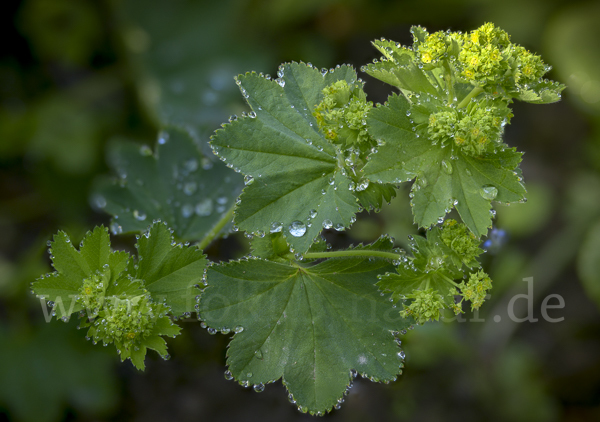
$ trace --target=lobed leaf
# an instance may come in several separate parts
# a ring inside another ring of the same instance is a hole
[[[252,180],[244,190],[240,198],[241,203],[235,210],[235,222],[240,229],[255,233],[275,231],[281,229],[288,242],[298,252],[305,253],[324,226],[342,229],[349,226],[359,208],[356,198],[349,189],[351,181],[345,174],[338,162],[339,153],[318,129],[316,121],[312,114],[314,107],[321,101],[323,88],[338,80],[345,80],[350,84],[356,81],[356,73],[350,66],[343,66],[325,74],[304,64],[288,63],[280,67],[280,79],[274,82],[254,73],[238,76],[237,81],[243,94],[253,111],[247,116],[232,122],[216,132],[212,139],[211,144],[216,154]]]
[[[176,238],[182,240],[197,240],[202,238],[216,226],[227,214],[242,189],[242,178],[230,171],[219,161],[215,162],[202,155],[197,146],[186,132],[172,128],[160,133],[154,155],[149,147],[127,142],[119,142],[112,145],[109,154],[109,163],[119,178],[115,180],[102,179],[98,181],[93,198],[95,204],[113,216],[111,227],[113,234],[140,232],[146,229],[149,223],[158,219],[167,222],[174,231]],[[231,223],[222,229],[221,234],[226,233],[231,227]]]
[[[428,227],[436,223],[455,207],[466,225],[478,237],[484,236],[491,225],[491,200],[508,203],[523,200],[526,191],[520,179],[520,172],[517,167],[521,159],[522,154],[513,149],[506,148],[495,153],[476,157],[467,155],[457,148],[445,148],[439,145],[433,145],[427,137],[417,135],[407,114],[411,106],[404,97],[392,95],[386,106],[379,106],[371,112],[368,119],[369,129],[373,136],[385,142],[363,170],[365,177],[379,182],[394,183],[416,179],[411,192],[412,198],[411,202],[415,222],[421,227]]]
[[[394,381],[402,366],[402,356],[392,333],[406,328],[412,321],[401,319],[388,299],[381,296],[374,284],[378,276],[394,267],[382,260],[370,260],[362,258],[332,259],[307,267],[256,259],[234,262],[212,266],[207,273],[209,285],[201,298],[199,316],[212,329],[236,332],[229,346],[227,363],[232,376],[242,384],[259,386],[281,379],[300,410],[318,414],[328,411],[340,401],[351,382],[354,370],[373,381]],[[374,246],[356,248],[391,249],[391,240],[383,239]]]
[[[170,307],[173,315],[180,315],[184,313],[194,311],[195,299],[198,293],[196,285],[202,279],[208,261],[202,251],[195,247],[185,247],[181,244],[175,245],[173,237],[166,224],[157,223],[152,225],[147,233],[138,238],[137,246],[139,258],[136,278],[144,280],[145,286],[156,302],[163,302]]]

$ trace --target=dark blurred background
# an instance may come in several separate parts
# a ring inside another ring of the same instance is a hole
[[[341,409],[324,417],[341,421],[393,420],[446,421],[600,421],[600,19],[600,3],[594,0],[406,0],[222,0],[218,1],[142,0],[5,0],[0,7],[3,32],[0,65],[0,420],[48,422],[61,420],[184,421],[252,421],[309,420],[289,404],[280,382],[269,386],[260,395],[224,379],[227,336],[211,336],[194,321],[183,322],[184,334],[169,342],[171,361],[163,361],[150,352],[145,373],[138,373],[129,362],[121,364],[113,348],[93,347],[76,328],[77,321],[45,323],[39,300],[30,293],[30,283],[50,269],[45,242],[60,228],[78,239],[96,224],[108,224],[109,216],[94,209],[90,196],[94,179],[108,172],[104,146],[116,136],[152,144],[161,125],[168,123],[187,128],[201,148],[223,120],[246,109],[232,77],[250,69],[275,75],[280,62],[297,60],[328,68],[342,62],[359,67],[379,57],[369,41],[382,37],[410,44],[410,25],[421,24],[431,30],[471,30],[490,20],[511,34],[512,40],[540,54],[553,68],[548,77],[569,85],[561,103],[550,105],[515,104],[512,125],[506,130],[506,142],[526,153],[522,167],[528,190],[528,203],[497,207],[496,227],[483,263],[495,282],[491,297],[477,316],[467,312],[463,321],[430,323],[409,332],[402,341],[407,355],[405,373],[393,384],[381,385],[358,379]],[[382,232],[394,235],[401,246],[414,231],[405,192],[400,191],[397,199],[379,213],[361,215],[352,230],[329,238],[335,244],[375,240]],[[248,251],[242,235],[212,244],[208,251],[213,259],[240,256]],[[382,103],[391,90],[363,73],[371,100]],[[113,247],[131,248],[132,237],[114,237]],[[560,305],[558,294],[565,306],[542,313],[542,304]],[[516,322],[509,312],[515,313],[538,321]],[[529,292],[524,277],[534,277]],[[530,296],[511,302],[517,293]]]

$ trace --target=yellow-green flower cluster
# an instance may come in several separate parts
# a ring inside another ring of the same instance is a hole
[[[501,143],[501,137],[504,127],[512,116],[508,107],[502,102],[484,101],[480,103],[473,103],[464,111],[442,111],[430,114],[427,127],[427,135],[433,143],[448,143],[452,142],[465,153],[471,156],[478,156],[495,151]]]
[[[101,340],[105,343],[109,343],[114,342],[118,350],[130,351],[146,337],[150,335],[156,321],[159,316],[156,307],[161,307],[162,305],[153,303],[144,295],[122,299],[113,297],[107,302],[95,321],[90,334],[93,334],[95,338]]]
[[[459,58],[460,75],[471,83],[482,87],[490,83],[497,83],[513,85],[510,89],[514,89],[520,86],[538,81],[550,68],[542,61],[541,57],[530,52],[523,47],[512,43],[508,34],[490,23],[486,23],[481,27],[462,36],[462,44],[458,58]]]
[[[455,144],[462,148],[464,152],[472,156],[479,156],[485,153],[493,152],[499,144],[504,127],[512,116],[508,107],[504,104],[500,104],[493,106],[485,102],[481,104],[474,104],[469,113],[461,119],[457,126],[454,138]]]
[[[323,99],[315,108],[313,114],[317,121],[319,129],[321,129],[325,136],[333,142],[348,145],[365,142],[370,139],[366,129],[366,122],[367,112],[373,107],[372,102],[366,102],[366,95],[359,85],[350,86],[345,80],[340,80],[323,89]]]
[[[517,69],[515,73],[515,81],[520,84],[525,84],[532,83],[538,80],[548,71],[549,67],[542,61],[541,57],[530,52],[523,47],[519,46],[514,46],[513,51],[513,57],[515,57],[517,65]]]
[[[459,287],[463,299],[471,301],[471,310],[479,309],[485,300],[487,293],[492,287],[492,282],[490,278],[482,269],[477,272],[471,273],[466,284],[463,280]]]
[[[426,64],[435,63],[448,52],[448,38],[447,34],[441,31],[439,31],[427,36],[424,43],[419,46],[419,51],[422,62]]]
[[[502,77],[509,67],[508,61],[506,59],[506,53],[510,44],[510,38],[506,32],[495,27],[490,23],[486,23],[481,27],[469,33],[464,34],[463,39],[463,44],[459,56],[459,60],[462,66],[462,70],[461,75],[471,81],[475,81],[480,85],[484,85],[488,82],[497,80]]]
[[[455,127],[458,122],[458,114],[454,111],[442,111],[440,112],[430,114],[427,129],[428,135],[432,142],[436,143],[444,141],[454,137]]]
[[[406,296],[408,299],[412,299],[410,305],[404,307],[400,314],[403,318],[409,317],[413,317],[417,323],[422,324],[430,320],[438,321],[441,315],[441,312],[446,306],[444,299],[438,292],[430,288],[423,290],[414,290],[412,294]]]
[[[460,224],[456,220],[448,219],[443,222],[440,236],[445,245],[452,249],[454,252],[462,257],[464,262],[469,262],[482,253],[479,245],[480,241],[464,224]]]
[[[79,291],[78,301],[88,313],[88,317],[92,318],[96,316],[104,304],[106,287],[107,287],[110,277],[105,273],[98,272],[90,277],[85,279]]]

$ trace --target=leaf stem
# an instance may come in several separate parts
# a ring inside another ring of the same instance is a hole
[[[198,244],[197,247],[203,251],[217,236],[226,224],[232,221],[233,219],[234,210],[235,206],[235,202],[230,208],[227,213],[223,215],[223,216],[204,237]]]
[[[455,93],[454,92],[454,87],[452,81],[452,71],[449,64],[448,64],[447,60],[444,60],[443,65],[443,66],[446,71],[445,75],[445,79],[446,87],[448,91],[448,104],[451,104],[453,102]]]
[[[477,86],[458,104],[457,108],[460,109],[466,107],[469,103],[471,99],[483,92],[483,88]]]
[[[403,255],[397,253],[387,252],[372,250],[346,250],[344,251],[318,252],[312,252],[306,253],[302,256],[306,259],[332,258],[339,257],[371,257],[396,260],[400,260]]]

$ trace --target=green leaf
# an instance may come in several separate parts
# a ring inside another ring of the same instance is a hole
[[[80,311],[83,307],[77,302],[85,279],[97,273],[105,273],[108,268],[108,282],[113,283],[125,269],[130,255],[125,252],[111,252],[108,230],[103,227],[97,227],[92,231],[87,233],[83,240],[79,251],[74,248],[68,235],[63,232],[59,232],[50,244],[49,252],[56,272],[43,276],[32,284],[32,290],[39,297],[43,297],[53,304],[53,308],[56,318],[67,319],[72,313]]]
[[[523,89],[519,92],[511,93],[516,99],[535,104],[550,104],[561,100],[561,91],[567,87],[563,84],[547,80],[545,80],[531,85],[527,89]]]
[[[364,176],[379,183],[398,183],[412,179],[416,179],[411,192],[414,219],[420,227],[428,227],[436,223],[455,206],[463,221],[476,236],[480,237],[486,234],[491,224],[491,200],[507,203],[522,201],[526,192],[521,180],[518,165],[521,160],[521,154],[514,149],[506,148],[495,153],[475,157],[464,154],[461,150],[432,145],[427,136],[417,136],[407,115],[410,105],[404,97],[392,95],[386,106],[377,107],[370,112],[368,121],[370,133],[376,138],[382,140],[386,143],[380,146],[367,165],[363,168]]]
[[[212,266],[208,271],[208,284],[200,303],[200,318],[213,329],[236,332],[228,348],[228,365],[230,373],[243,385],[260,385],[272,382],[280,378],[301,410],[314,414],[326,412],[338,403],[352,380],[352,369],[364,377],[386,382],[396,379],[403,364],[393,333],[407,327],[413,321],[401,319],[387,297],[381,296],[374,284],[378,275],[393,269],[391,265],[383,260],[370,260],[362,258],[332,259],[307,267],[253,259]],[[354,249],[382,248],[390,250],[392,245],[390,239],[382,239],[376,245],[360,246]]]
[[[316,120],[311,113],[322,97],[322,89],[338,80],[346,80],[349,84],[356,83],[356,72],[350,66],[342,66],[324,75],[316,69],[303,64],[289,63],[281,66],[279,71],[280,79],[273,81],[251,72],[237,78],[238,85],[253,111],[247,116],[232,122],[216,132],[211,141],[214,151],[225,161],[246,175],[249,181],[240,198],[242,203],[235,210],[235,223],[243,230],[255,233],[268,232],[279,228],[296,252],[304,253],[324,226],[341,229],[350,226],[359,207],[355,197],[349,188],[351,181],[338,162],[339,153],[318,129]]]
[[[382,184],[371,182],[365,190],[355,192],[361,206],[366,210],[373,209],[378,210],[382,207],[384,202],[389,203],[392,199],[396,197],[396,190],[394,186],[390,184]]]
[[[194,311],[195,299],[199,291],[194,286],[202,279],[207,262],[204,254],[197,248],[193,246],[188,247],[181,244],[175,245],[172,234],[164,223],[155,223],[150,227],[149,231],[138,239],[137,247],[139,258],[136,278],[144,281],[145,287],[151,294],[155,302],[162,302],[171,307],[172,315],[178,315]]]
[[[228,169],[222,163],[203,156],[188,134],[180,130],[172,128],[160,134],[154,155],[149,147],[128,142],[120,142],[112,145],[109,152],[109,163],[119,178],[115,180],[102,179],[98,181],[92,201],[96,205],[114,216],[111,225],[112,234],[144,231],[153,220],[159,219],[168,223],[179,240],[197,240],[202,238],[224,218],[241,191],[242,183],[241,177]],[[220,231],[225,234],[232,225],[228,225]]]
[[[286,261],[282,256],[289,254],[290,252],[289,246],[280,232],[274,232],[276,233],[271,233],[264,236],[253,236],[250,247],[252,256],[258,257],[264,259],[277,261],[278,260]]]
[[[428,93],[434,95],[438,94],[437,90],[432,84],[436,79],[433,73],[424,70],[417,66],[414,59],[414,53],[407,49],[392,41],[376,41],[372,44],[385,56],[380,61],[376,61],[363,67],[362,70],[373,77],[398,88],[404,92],[409,91],[415,93]]]

